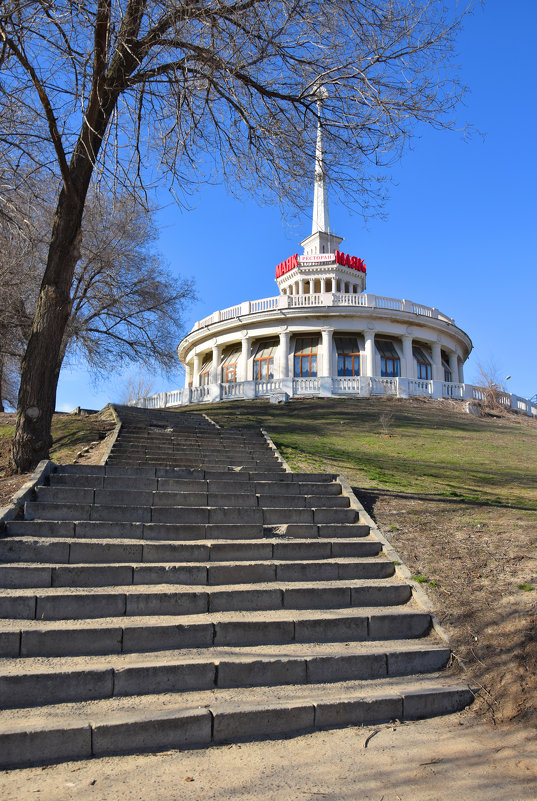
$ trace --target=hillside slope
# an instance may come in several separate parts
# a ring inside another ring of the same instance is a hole
[[[220,404],[202,409],[223,427],[263,425],[293,469],[339,471],[347,477],[358,496],[430,595],[441,623],[447,628],[456,655],[467,665],[470,676],[484,687],[477,707],[495,721],[522,719],[537,725],[537,440],[537,421],[510,412],[478,418],[465,414],[457,402],[379,398],[351,400],[298,400],[279,407],[263,401]]]

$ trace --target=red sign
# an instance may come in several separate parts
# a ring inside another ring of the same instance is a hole
[[[280,277],[296,267],[297,265],[297,254],[294,254],[285,261],[277,265],[276,270],[276,278]]]
[[[343,266],[346,266],[361,272],[366,272],[366,265],[363,260],[357,257],[353,256],[340,252],[336,250],[335,255],[335,259],[337,263]]]
[[[364,261],[357,257],[346,254],[336,250],[334,256],[336,263],[364,273],[366,272],[366,265]],[[299,259],[302,259],[295,254],[276,266],[276,278],[280,277],[297,267]]]

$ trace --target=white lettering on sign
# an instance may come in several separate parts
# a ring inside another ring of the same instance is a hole
[[[302,255],[298,257],[299,263],[306,264],[324,263],[331,262],[335,260],[335,254],[315,254],[313,255]]]

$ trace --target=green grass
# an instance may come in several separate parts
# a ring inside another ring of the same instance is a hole
[[[264,427],[294,470],[343,472],[353,485],[362,488],[378,488],[409,494],[442,497],[472,503],[513,506],[522,509],[537,510],[537,422],[522,415],[476,418],[463,412],[461,405],[423,400],[406,401],[402,399],[373,398],[369,399],[327,399],[295,400],[286,405],[271,405],[267,401],[235,402],[200,408],[223,427]],[[380,416],[387,412],[393,413],[388,436],[384,435]]]

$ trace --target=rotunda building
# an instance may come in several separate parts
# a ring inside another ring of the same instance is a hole
[[[415,301],[369,294],[366,290],[366,265],[361,258],[348,254],[341,249],[343,239],[330,231],[321,130],[317,134],[312,231],[301,243],[303,253],[292,255],[277,266],[275,278],[280,293],[273,297],[243,302],[198,321],[179,344],[177,353],[186,371],[185,389],[176,391],[177,397],[167,400],[168,405],[276,395],[289,396],[326,396],[386,394],[466,398],[463,366],[472,348],[471,340],[448,315]]]

